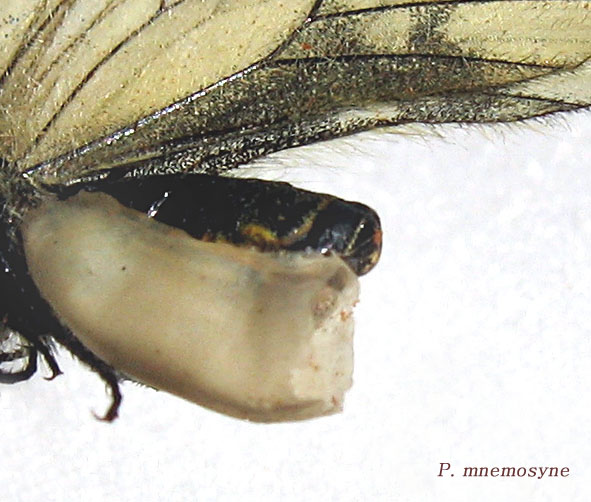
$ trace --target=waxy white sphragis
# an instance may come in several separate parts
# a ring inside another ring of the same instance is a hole
[[[358,298],[358,280],[354,273],[335,255],[264,253],[227,244],[199,242],[181,230],[153,221],[144,214],[124,207],[108,195],[83,192],[64,201],[48,200],[26,216],[22,232],[29,271],[44,298],[53,308],[60,319],[89,349],[116,369],[131,378],[227,414],[256,421],[298,420],[340,411],[345,391],[350,387],[353,364],[352,338],[353,330],[352,307]]]

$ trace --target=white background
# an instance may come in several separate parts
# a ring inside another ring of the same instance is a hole
[[[39,374],[26,383],[0,387],[0,500],[5,501],[194,501],[312,501],[587,501],[591,494],[591,113],[582,113],[519,125],[465,128],[453,127],[406,129],[404,134],[373,133],[273,156],[267,177],[299,181],[300,185],[368,203],[381,213],[385,242],[382,262],[362,282],[362,298],[357,310],[355,383],[340,415],[294,424],[258,425],[227,418],[171,396],[126,383],[120,419],[114,424],[99,423],[90,412],[103,413],[108,403],[101,381],[63,354],[59,361],[66,374],[49,383]],[[463,466],[569,466],[570,477],[545,479],[462,478]],[[437,477],[440,462],[450,462],[456,477]]]

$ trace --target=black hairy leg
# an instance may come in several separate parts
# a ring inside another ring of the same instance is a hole
[[[111,404],[101,420],[111,421],[116,418],[122,397],[119,387],[120,376],[106,363],[93,354],[66,328],[58,321],[50,307],[41,296],[29,274],[20,239],[7,231],[8,222],[4,218],[0,222],[0,243],[0,310],[2,317],[2,323],[0,335],[0,383],[12,384],[26,380],[35,374],[38,368],[38,358],[40,356],[51,372],[47,379],[51,380],[62,373],[53,353],[54,341],[65,347],[78,359],[99,375],[110,390]]]

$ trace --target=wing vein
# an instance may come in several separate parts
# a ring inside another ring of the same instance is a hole
[[[119,51],[123,47],[128,44],[159,17],[168,11],[186,2],[188,0],[181,0],[173,5],[162,9],[162,7],[149,19],[143,23],[140,27],[133,31],[110,50],[93,68],[89,70],[85,76],[76,86],[65,100],[61,104],[36,137],[29,147],[28,152],[37,147],[40,142],[52,126],[59,118],[62,113],[82,89],[101,67],[109,61],[111,57]]]
[[[392,5],[388,5],[349,10],[324,14],[320,14],[314,17],[314,21],[322,19],[337,18],[344,18],[349,16],[369,14],[380,12],[386,12],[412,8],[432,8],[438,6],[468,4],[480,4],[497,3],[505,1],[517,1],[515,0],[438,0],[429,2],[421,1],[417,1]],[[547,3],[549,0],[518,0],[530,3]]]
[[[52,11],[48,13],[46,17],[39,25],[36,29],[30,30],[30,36],[24,38],[19,48],[15,51],[15,55],[0,78],[0,90],[5,82],[6,77],[9,75],[19,62],[26,54],[28,50],[32,47],[35,42],[44,31],[50,23],[55,22],[55,20],[60,14],[60,9],[62,9],[60,18],[61,16],[62,18],[75,0],[68,0],[56,6]],[[56,29],[60,24],[56,23]],[[31,24],[35,24],[35,20],[31,23]]]

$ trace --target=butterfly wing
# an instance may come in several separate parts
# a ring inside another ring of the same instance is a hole
[[[227,1],[93,0],[31,1],[22,4],[11,2],[0,7],[0,17],[13,20],[4,57],[0,101],[0,130],[4,131],[2,156],[23,166],[34,164],[71,150],[123,127],[209,86],[269,56],[306,18],[313,3],[309,0],[296,0],[288,3],[256,0]]]
[[[398,0],[301,1],[286,3],[278,1],[190,1],[147,2],[74,0],[58,2],[31,2],[29,29],[14,30],[0,94],[0,130],[5,131],[1,154],[40,181],[62,183],[118,166],[139,174],[182,172],[219,172],[273,151],[377,127],[417,121],[430,123],[510,121],[586,106],[591,102],[591,2],[506,0],[482,2],[409,2]]]

